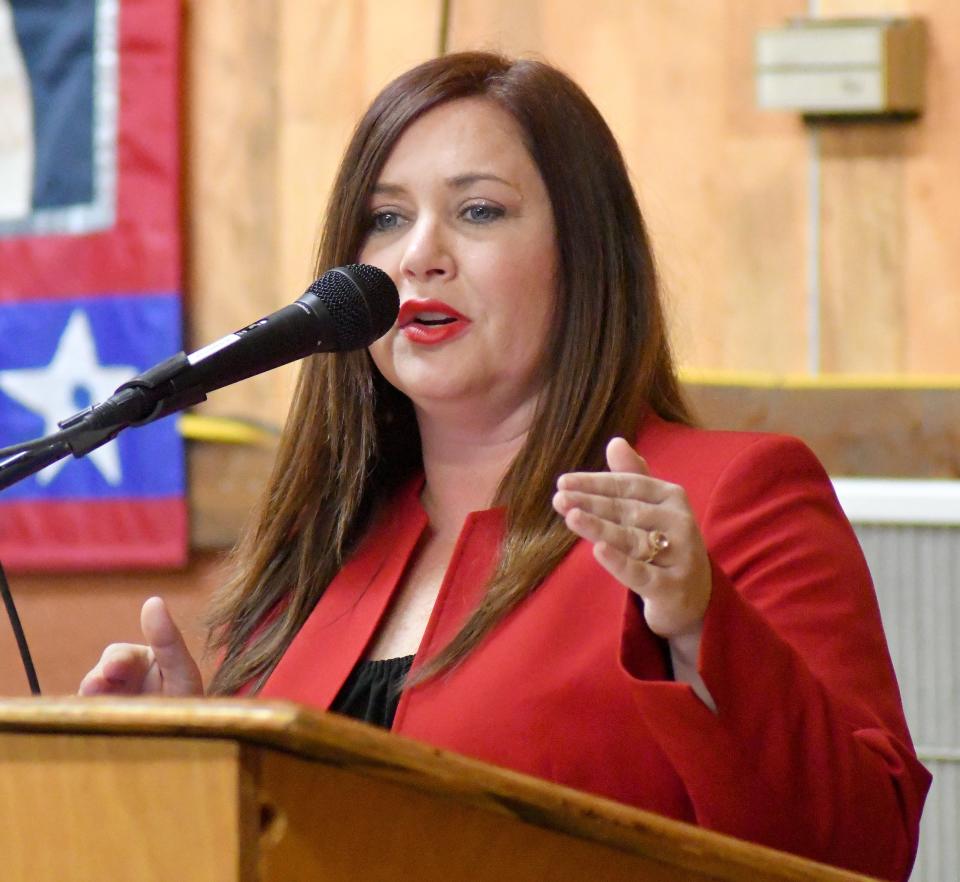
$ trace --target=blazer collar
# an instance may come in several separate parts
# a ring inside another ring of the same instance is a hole
[[[380,511],[358,547],[332,581],[259,693],[264,697],[281,697],[324,708],[328,708],[376,631],[388,607],[395,589],[428,522],[419,500],[424,477],[418,476],[403,487],[397,497]]]

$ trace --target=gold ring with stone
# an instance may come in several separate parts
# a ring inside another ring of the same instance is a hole
[[[649,564],[653,563],[659,554],[670,547],[670,542],[664,533],[659,530],[652,530],[647,533],[647,554],[641,559],[643,563]]]

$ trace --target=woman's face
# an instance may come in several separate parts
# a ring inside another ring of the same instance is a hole
[[[511,115],[481,97],[451,101],[432,110],[411,125],[394,146],[370,199],[370,227],[359,260],[380,267],[392,277],[400,293],[401,311],[396,325],[369,349],[376,364],[387,380],[410,397],[421,412],[470,404],[470,413],[500,420],[531,411],[543,381],[539,371],[555,306],[557,255],[553,217],[548,192]]]

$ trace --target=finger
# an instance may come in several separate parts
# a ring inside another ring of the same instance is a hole
[[[652,632],[665,638],[694,633],[701,628],[710,594],[710,581],[705,582],[704,590],[693,591],[685,590],[684,583],[664,577],[663,573],[633,559],[605,543],[597,543],[593,549],[595,559],[612,576],[644,600],[644,616]]]
[[[575,507],[565,517],[565,522],[569,529],[584,539],[593,543],[604,543],[613,547],[638,562],[648,553],[647,531],[625,527]]]
[[[557,490],[568,490],[599,495],[620,497],[653,503],[665,502],[670,496],[672,485],[660,480],[645,475],[621,472],[574,472],[561,475],[557,482]]]
[[[77,691],[77,695],[82,696],[93,696],[98,695],[111,694],[111,687],[108,681],[97,672],[91,671],[84,676]]]
[[[107,694],[111,694],[113,690],[111,684],[96,670],[90,670],[83,678],[76,693],[80,696],[90,696]]]
[[[611,472],[624,472],[645,475],[649,476],[650,472],[646,462],[623,437],[615,437],[608,442],[606,449],[606,459],[608,467]]]
[[[135,695],[142,694],[142,690],[138,689],[133,681],[119,681],[107,678],[95,671],[91,671],[82,680],[77,694],[81,696],[114,695]]]
[[[611,575],[621,583],[643,597],[646,588],[653,576],[649,567],[615,547],[605,542],[599,542],[592,547],[595,560]]]
[[[623,526],[653,529],[658,523],[663,527],[664,518],[669,516],[662,506],[633,499],[627,499],[620,497],[586,493],[570,490],[560,490],[553,497],[553,506],[561,515],[565,515],[574,508],[578,508],[596,516]]]
[[[149,647],[130,644],[112,644],[106,648],[97,664],[82,680],[78,691],[79,695],[111,694],[116,695],[128,695],[139,694],[144,691],[144,684],[153,666],[153,654]]]
[[[172,619],[163,600],[158,597],[151,597],[144,603],[141,613],[141,626],[143,634],[156,659],[162,683],[162,692],[167,695],[184,696],[203,694],[201,673],[187,647],[181,632]]]
[[[124,645],[105,655],[100,665],[100,671],[106,680],[118,684],[129,684],[138,691],[143,691],[143,684],[156,663],[154,655],[149,646],[135,645]]]

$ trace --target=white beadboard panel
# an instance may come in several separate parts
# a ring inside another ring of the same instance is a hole
[[[939,527],[858,525],[856,529],[873,575],[888,641],[900,681],[905,706],[916,744],[932,750],[960,751],[960,641],[960,529]]]
[[[901,687],[904,705],[918,753],[935,778],[922,820],[920,850],[911,882],[956,882],[960,877],[960,810],[960,598],[960,527],[878,523],[854,524],[874,578],[888,642]]]
[[[933,776],[933,782],[927,799],[921,824],[921,838],[916,862],[909,882],[956,882],[960,877],[960,849],[957,844],[960,837],[960,813],[958,809],[958,796],[960,792],[960,762],[940,762],[925,760],[925,764]]]

